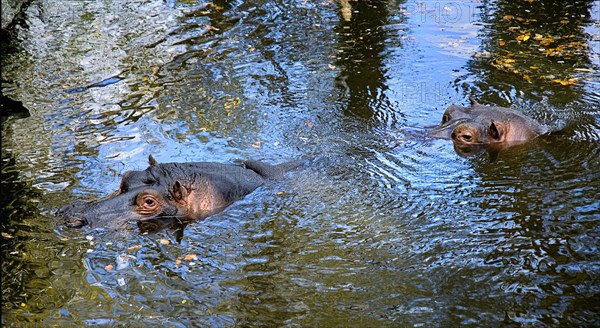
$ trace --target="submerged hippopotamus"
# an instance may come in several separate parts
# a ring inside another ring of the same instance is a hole
[[[497,149],[525,142],[550,132],[550,128],[510,108],[494,106],[483,106],[470,97],[471,107],[465,107],[454,105],[449,106],[445,111],[440,125],[427,133],[430,137],[452,139],[457,150],[469,149],[478,145],[488,145]]]
[[[141,232],[156,231],[176,223],[185,223],[193,220],[202,219],[222,211],[229,205],[247,195],[270,179],[281,177],[285,172],[304,164],[303,160],[294,161],[277,165],[271,165],[257,161],[248,160],[239,165],[204,162],[178,163],[159,163],[149,155],[149,167],[142,171],[129,171],[124,173],[119,190],[106,198],[97,202],[85,203],[80,202],[64,206],[56,214],[64,218],[67,226],[79,228],[86,225],[97,226],[106,226],[117,223],[136,221]]]

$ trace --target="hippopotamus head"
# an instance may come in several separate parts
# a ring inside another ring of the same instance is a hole
[[[64,218],[68,227],[78,228],[86,225],[97,226],[119,226],[129,222],[136,222],[141,231],[155,231],[177,223],[182,223],[205,217],[220,211],[230,203],[227,196],[236,197],[252,190],[262,183],[262,178],[254,172],[244,172],[242,167],[215,163],[172,163],[158,164],[154,158],[150,156],[148,169],[141,171],[129,171],[124,173],[118,191],[101,200],[87,203],[79,201],[65,206],[58,210],[57,215]],[[247,174],[241,183],[236,177],[231,178],[226,176],[241,171]]]
[[[153,185],[136,187],[96,202],[86,203],[79,202],[61,207],[57,214],[64,218],[67,226],[77,228],[87,225],[98,226],[122,225],[128,222],[136,222],[141,231],[156,231],[176,223],[184,223],[194,219],[199,216],[209,216],[214,211],[198,209],[194,212],[191,204],[197,201],[194,197],[198,197],[198,193],[191,192],[191,188],[180,181],[176,181],[168,188]],[[226,204],[215,206],[220,208]]]
[[[465,107],[453,105],[449,106],[445,111],[439,126],[428,132],[429,136],[434,137],[452,139],[455,144],[462,148],[461,145],[483,145],[492,144],[508,146],[528,141],[540,135],[548,132],[548,128],[544,126],[532,119],[516,111],[509,108],[493,106],[485,106],[478,103],[471,97],[471,107]]]

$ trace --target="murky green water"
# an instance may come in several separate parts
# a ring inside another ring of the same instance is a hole
[[[600,109],[600,8],[597,2],[511,1],[455,2],[350,1],[244,1],[201,3],[194,1],[35,1],[27,11],[28,28],[18,30],[22,51],[2,57],[5,93],[21,101],[32,111],[29,119],[9,119],[2,127],[2,326],[112,326],[169,327],[240,326],[365,327],[388,326],[598,326],[600,307]],[[306,155],[315,159],[311,164],[261,188],[216,216],[189,225],[180,237],[172,230],[144,236],[135,231],[69,230],[52,213],[58,206],[77,199],[94,199],[114,191],[124,170],[146,168],[148,153],[163,161],[228,161],[247,157],[276,163]],[[542,121],[564,128],[561,132],[500,153],[494,161],[484,154],[461,158],[450,141],[428,139],[421,128],[438,124],[449,103],[466,104],[472,94],[482,103],[514,107]]]

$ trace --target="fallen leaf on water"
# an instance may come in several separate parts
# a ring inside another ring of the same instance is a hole
[[[3,232],[2,231],[1,235],[3,238],[7,238],[8,239],[13,238],[15,237],[7,233]]]
[[[331,64],[329,64],[328,67],[332,70],[333,70],[337,67],[335,65]]]
[[[142,247],[141,245],[137,245],[135,246],[129,247],[128,250],[133,251],[138,250]]]
[[[578,79],[576,78],[570,78],[572,79],[565,80],[557,79],[553,79],[552,82],[558,83],[564,86],[569,85],[573,85],[577,83]]]
[[[507,43],[503,40],[501,38],[498,42],[498,44],[501,46],[503,46]]]
[[[206,30],[211,31],[219,31],[220,29],[210,25],[206,25],[205,28]]]
[[[188,254],[186,255],[185,255],[184,259],[188,261],[197,260],[197,255],[195,254]]]
[[[239,106],[241,102],[241,98],[240,97],[236,97],[234,98],[229,98],[225,101],[224,106],[225,109],[230,109],[235,108]],[[228,115],[229,117],[229,114]]]
[[[261,148],[262,144],[262,142],[260,141],[256,141],[255,143],[251,145],[252,147],[257,149]]]
[[[166,239],[160,239],[160,243],[164,245],[170,244],[170,241]]]
[[[525,74],[523,76],[524,80],[525,80],[529,82],[531,82],[531,79],[529,75]]]
[[[113,269],[113,265],[111,264],[105,266],[105,270],[109,271]]]
[[[175,262],[175,265],[180,265],[181,264],[181,260],[179,259],[178,258]]]
[[[305,121],[305,125],[310,128],[311,128],[315,125],[313,123],[309,121]]]

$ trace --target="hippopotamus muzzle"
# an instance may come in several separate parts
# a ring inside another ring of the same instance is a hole
[[[157,210],[153,212],[141,210],[140,203],[147,208],[148,204],[154,201],[147,197],[143,199],[137,200],[140,194],[144,195],[149,194],[158,194],[157,190],[153,188],[139,188],[124,193],[113,196],[94,202],[84,202],[80,201],[64,206],[57,211],[57,215],[64,218],[66,226],[74,228],[80,228],[86,225],[96,226],[103,226],[119,224],[120,225],[133,221],[154,219],[159,216],[172,216],[177,214],[170,206],[162,206],[161,211]],[[158,201],[156,201],[154,205],[158,207]]]

